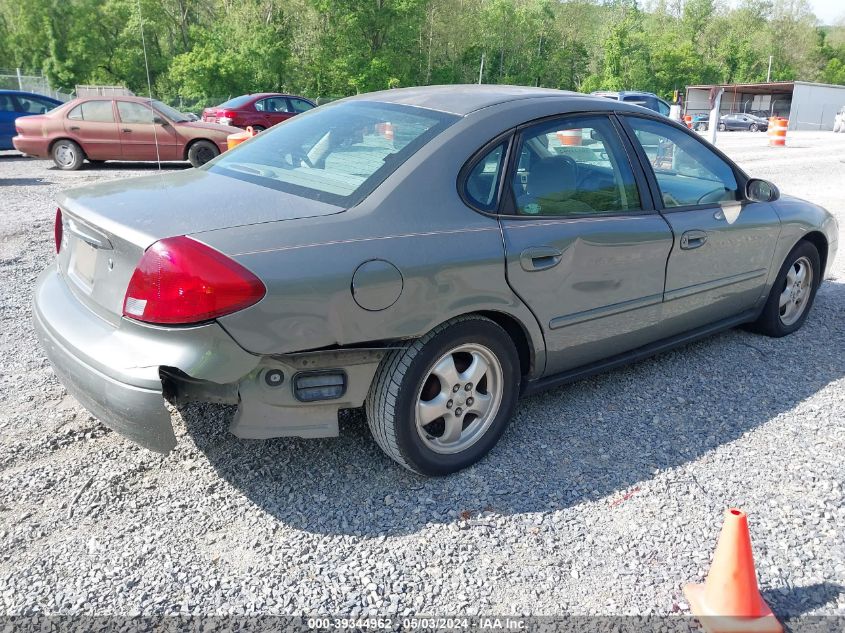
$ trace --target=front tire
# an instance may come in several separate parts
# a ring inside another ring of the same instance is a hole
[[[700,123],[696,125],[696,130],[701,132],[706,131],[707,131],[708,125],[705,123]]]
[[[756,123],[752,123],[749,128],[749,131],[753,132],[757,132],[759,131],[759,127]]]
[[[53,145],[51,152],[54,163],[59,169],[67,171],[78,170],[82,165],[85,158],[84,152],[76,142],[68,139],[61,139]]]
[[[204,140],[198,140],[191,145],[188,152],[188,159],[192,166],[196,168],[200,167],[214,158],[220,153],[219,148],[211,142]]]
[[[471,315],[453,319],[437,327],[405,348],[393,351],[383,359],[375,376],[366,403],[367,420],[375,440],[387,455],[406,468],[424,475],[447,475],[472,465],[488,453],[500,438],[511,418],[517,402],[521,376],[518,354],[511,338],[498,324],[482,316]]]
[[[793,333],[803,325],[811,309],[822,275],[818,250],[811,242],[803,241],[797,244],[787,257],[776,279],[760,317],[749,327],[754,331],[773,337],[781,337]]]
[[[718,130],[721,131],[726,131],[726,126],[724,123],[720,123],[718,126]]]

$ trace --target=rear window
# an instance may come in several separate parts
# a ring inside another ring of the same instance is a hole
[[[410,106],[360,101],[352,101],[312,110],[275,127],[234,150],[225,153],[204,168],[211,171],[331,204],[348,207],[357,204],[417,150],[459,118],[453,115]]]
[[[255,97],[252,95],[243,95],[231,99],[216,107],[221,108],[238,108],[246,104],[251,101]]]

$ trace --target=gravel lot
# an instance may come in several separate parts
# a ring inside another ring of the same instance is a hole
[[[175,614],[664,614],[688,612],[681,586],[705,575],[726,506],[737,505],[748,512],[763,595],[779,615],[845,614],[845,505],[845,427],[845,255],[840,254],[802,331],[778,341],[735,330],[614,372],[523,400],[512,425],[492,455],[477,466],[449,478],[423,479],[398,467],[377,449],[359,412],[346,416],[338,440],[241,441],[224,431],[234,410],[206,404],[173,413],[180,446],[166,458],[140,449],[99,424],[66,393],[40,352],[31,327],[29,303],[33,281],[53,256],[52,229],[56,193],[74,185],[150,173],[154,166],[109,164],[70,174],[6,151],[0,159],[0,613]],[[776,181],[784,192],[818,202],[837,214],[845,228],[845,135],[790,132],[788,149],[768,149],[765,134],[722,133],[718,143],[750,173]]]

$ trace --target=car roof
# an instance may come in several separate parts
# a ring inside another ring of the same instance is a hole
[[[599,91],[594,91],[590,94],[597,96],[602,96],[602,97],[618,99],[624,96],[647,96],[659,98],[656,94],[652,92],[631,90],[612,91],[608,90],[601,90]]]
[[[542,98],[552,98],[571,103],[571,111],[578,111],[584,109],[604,110],[625,109],[638,110],[635,106],[581,93],[546,88],[505,85],[477,84],[459,84],[393,89],[353,96],[342,101],[360,100],[407,105],[446,112],[463,116],[480,109],[520,100]]]
[[[26,96],[30,96],[44,98],[53,101],[57,103],[62,103],[61,101],[55,98],[50,96],[28,91],[24,91],[9,89],[0,89],[0,94],[8,94]]]
[[[286,97],[302,98],[307,99],[307,98],[297,95],[289,93],[267,92],[263,92],[259,93],[250,93],[242,95],[238,97],[233,97],[233,99],[243,97],[251,97],[255,99],[271,97],[277,96]]]

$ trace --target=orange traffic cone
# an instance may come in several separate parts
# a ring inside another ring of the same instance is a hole
[[[768,633],[782,633],[782,627],[759,593],[746,514],[739,509],[729,509],[725,515],[725,520],[709,573],[703,585],[689,584],[685,586],[684,592],[690,604],[693,615],[697,616],[705,630],[711,633],[734,633],[745,632]]]

